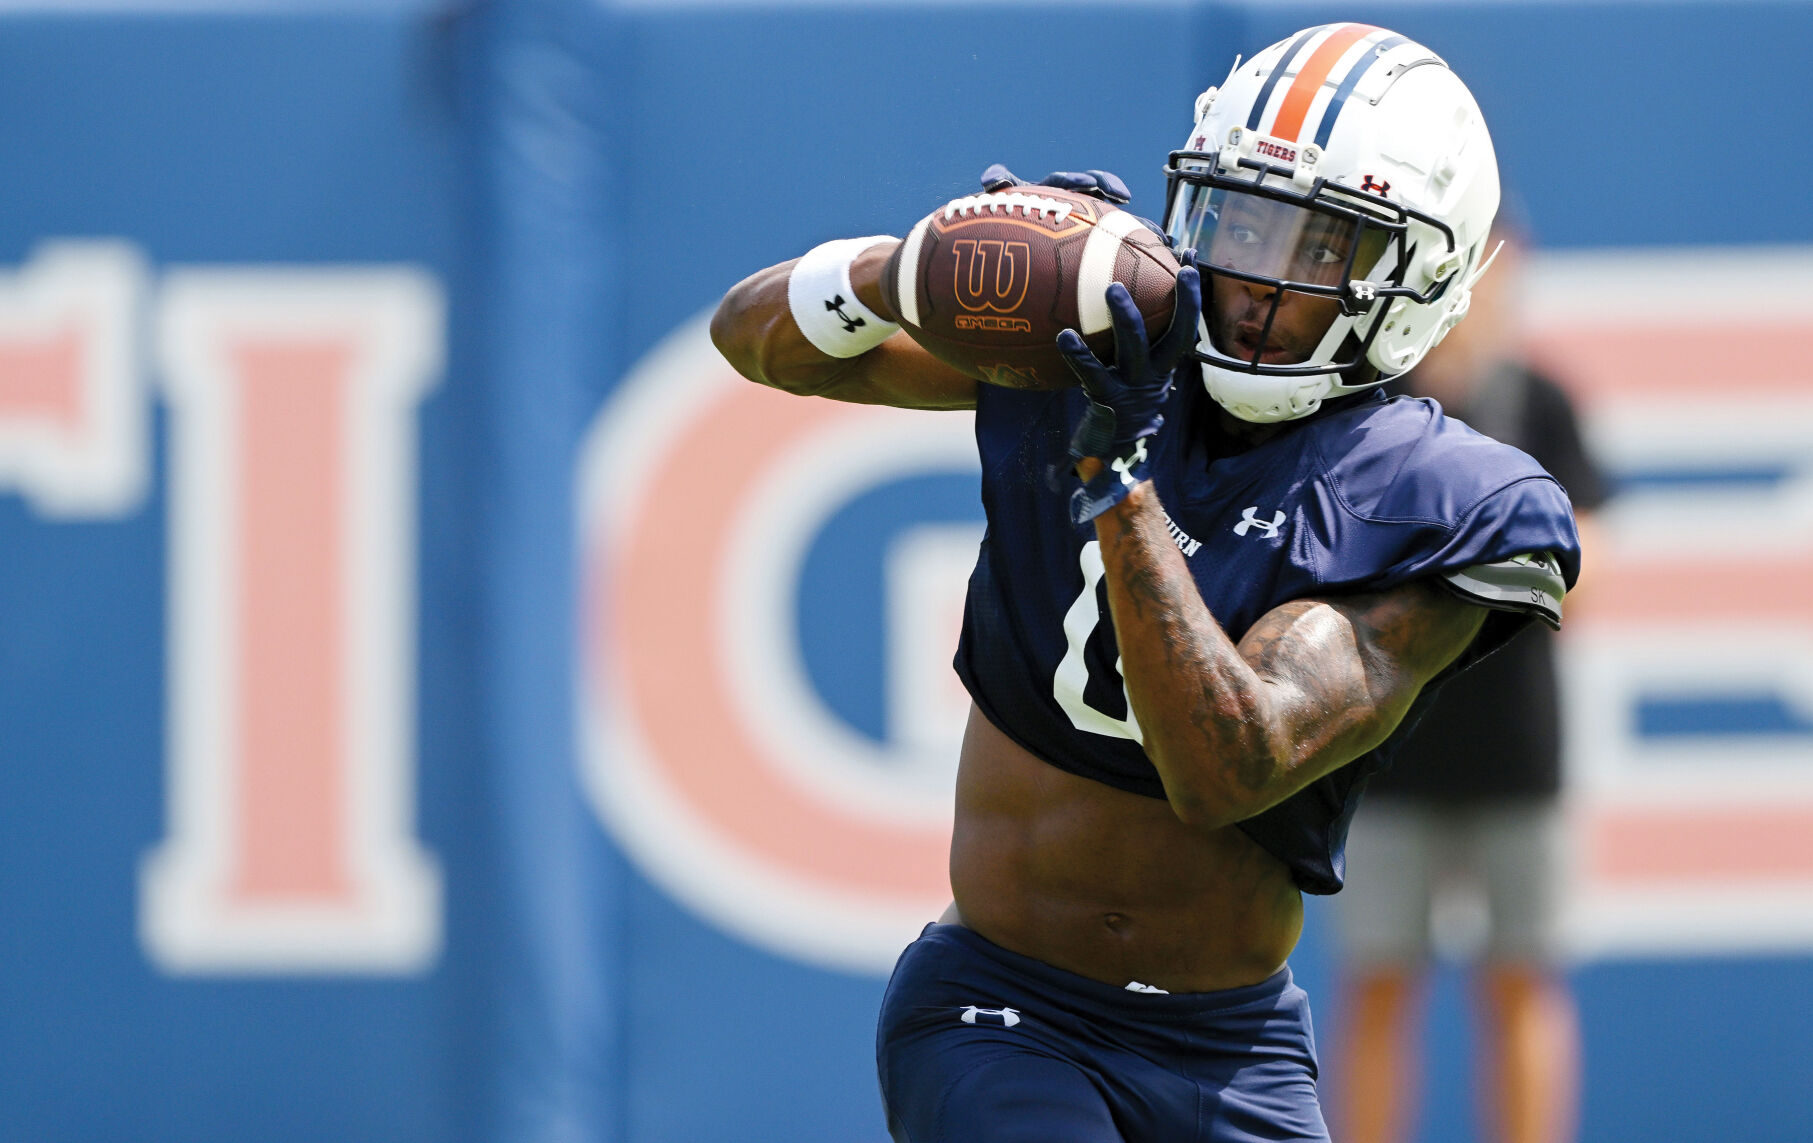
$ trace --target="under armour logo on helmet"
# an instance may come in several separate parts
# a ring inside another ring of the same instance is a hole
[[[1019,1011],[1010,1007],[998,1009],[986,1009],[971,1005],[965,1008],[960,1017],[961,1021],[968,1024],[998,1024],[1008,1027],[1016,1026],[1020,1021]]]
[[[1373,193],[1383,196],[1388,195],[1390,188],[1389,181],[1375,182],[1369,174],[1362,177],[1362,191],[1369,193]]]
[[[1279,534],[1279,529],[1286,519],[1286,514],[1281,510],[1277,510],[1269,523],[1257,518],[1257,506],[1249,506],[1243,510],[1242,520],[1232,528],[1237,535],[1245,536],[1254,528],[1264,529],[1260,534],[1261,538],[1276,538]]]
[[[852,317],[844,312],[842,307],[846,302],[839,293],[824,303],[827,311],[836,313],[838,317],[844,324],[844,329],[846,333],[854,332],[857,328],[866,324],[865,320],[859,316]]]

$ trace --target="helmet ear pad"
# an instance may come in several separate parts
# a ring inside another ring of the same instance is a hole
[[[1458,269],[1451,271],[1435,298],[1427,304],[1412,306],[1393,301],[1390,305],[1378,305],[1369,319],[1374,323],[1382,321],[1386,324],[1373,338],[1367,353],[1367,361],[1388,377],[1408,372],[1462,320],[1470,309],[1471,287],[1490,265],[1490,259],[1479,265],[1480,250],[1486,240],[1482,237],[1465,255]]]

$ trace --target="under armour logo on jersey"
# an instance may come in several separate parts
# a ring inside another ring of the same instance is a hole
[[[1016,1026],[1020,1021],[1019,1011],[1010,1007],[992,1010],[980,1008],[972,1005],[965,1008],[960,1017],[961,1021],[968,1024],[998,1024],[1008,1027]]]
[[[1278,509],[1270,522],[1260,520],[1257,515],[1258,510],[1255,505],[1243,509],[1242,520],[1234,525],[1233,531],[1238,535],[1245,536],[1254,528],[1262,529],[1261,538],[1276,538],[1279,534],[1279,529],[1286,519],[1285,513]]]
[[[1133,453],[1126,457],[1117,458],[1111,462],[1111,468],[1120,474],[1123,484],[1130,486],[1135,484],[1136,480],[1131,470],[1136,464],[1144,464],[1148,459],[1145,443],[1146,438],[1142,437],[1135,442]]]
[[[846,333],[854,332],[857,328],[866,324],[865,320],[860,316],[853,317],[845,313],[842,308],[846,300],[839,294],[824,303],[827,312],[835,312],[840,320],[844,323],[844,329]]]

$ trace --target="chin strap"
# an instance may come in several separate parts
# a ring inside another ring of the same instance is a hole
[[[1469,278],[1466,284],[1469,293],[1493,264],[1506,243],[1502,240],[1494,246],[1492,251],[1473,274]]]

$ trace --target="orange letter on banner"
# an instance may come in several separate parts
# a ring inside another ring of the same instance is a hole
[[[414,411],[440,367],[441,305],[433,282],[411,271],[195,270],[172,272],[159,310],[159,350],[171,404],[169,837],[145,863],[141,928],[146,949],[161,966],[176,972],[412,972],[428,966],[440,941],[439,873],[413,839]]]
[[[17,274],[0,274],[0,491],[18,490],[43,516],[61,519],[120,517],[134,510],[143,498],[147,467],[146,395],[135,336],[143,291],[144,267],[130,245],[116,242],[60,242],[45,244]]]

